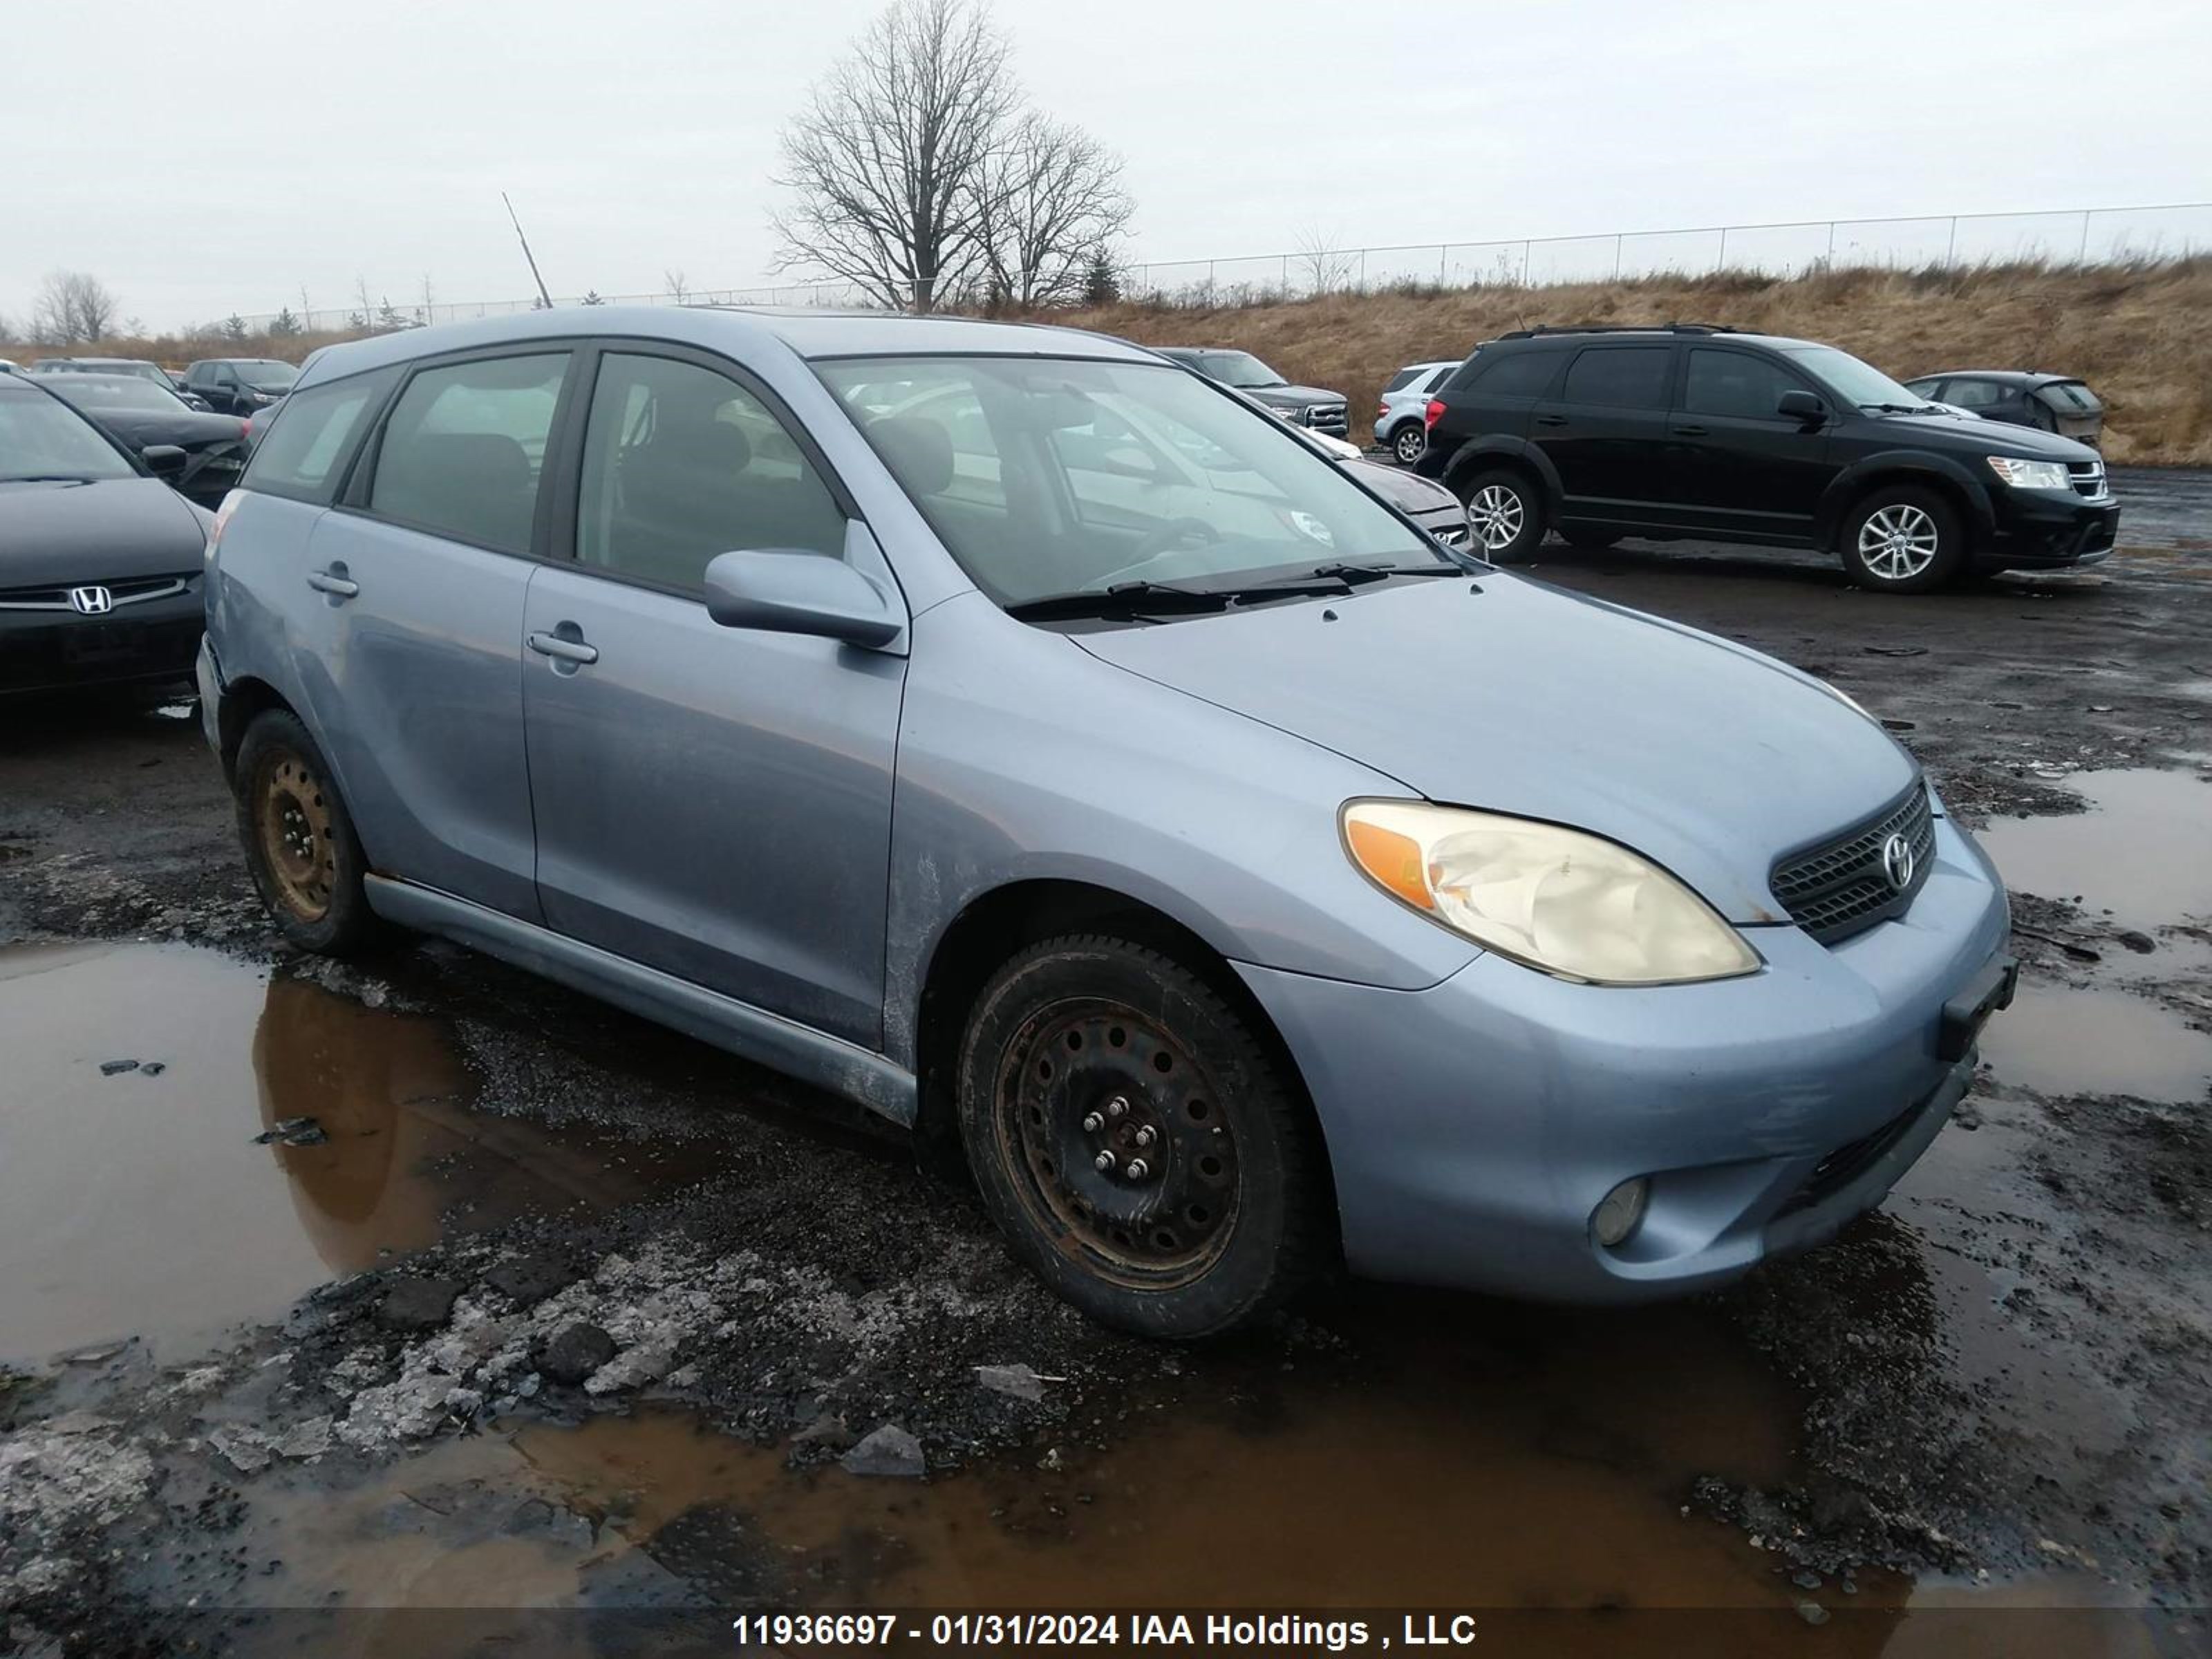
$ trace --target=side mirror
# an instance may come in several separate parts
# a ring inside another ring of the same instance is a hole
[[[723,626],[824,637],[874,649],[890,643],[906,626],[905,618],[876,583],[841,558],[803,550],[762,550],[726,552],[710,561],[702,575],[708,615]]]
[[[1795,419],[1809,424],[1823,421],[1826,416],[1826,409],[1819,397],[1810,392],[1801,389],[1793,389],[1782,392],[1778,402],[1777,411],[1783,417]]]
[[[155,444],[144,447],[138,451],[139,458],[150,471],[158,477],[168,477],[183,471],[188,461],[187,451],[175,445]]]

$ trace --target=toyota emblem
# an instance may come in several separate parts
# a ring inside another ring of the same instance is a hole
[[[108,588],[99,586],[76,587],[69,591],[70,604],[80,613],[90,616],[106,614],[112,609],[113,599]]]
[[[1915,872],[1915,859],[1911,843],[1903,833],[1896,833],[1888,837],[1882,848],[1882,865],[1888,881],[1894,890],[1901,893],[1910,886]]]

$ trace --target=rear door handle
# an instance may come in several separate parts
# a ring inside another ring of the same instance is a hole
[[[329,570],[311,572],[307,578],[308,585],[315,590],[339,599],[348,599],[356,596],[360,591],[358,584],[346,576],[341,565]]]
[[[1683,425],[1672,428],[1673,433],[1678,435],[1696,436],[1707,435],[1708,428],[1700,425]]]
[[[556,633],[532,632],[527,635],[527,644],[532,651],[559,661],[579,665],[595,663],[600,655],[597,648],[580,640],[565,637]]]
[[[1535,423],[1546,426],[1564,426],[1570,423],[1567,416],[1555,415],[1540,415],[1535,417]]]

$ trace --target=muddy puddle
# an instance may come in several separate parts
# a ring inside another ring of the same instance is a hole
[[[637,1197],[660,1176],[653,1156],[627,1144],[470,1112],[471,1085],[437,1021],[369,1008],[306,981],[269,975],[213,951],[182,945],[37,945],[0,948],[0,1359],[34,1358],[140,1335],[166,1358],[187,1352],[239,1320],[276,1318],[308,1288],[430,1243],[446,1225],[485,1228],[528,1214],[580,1213]],[[302,1144],[256,1144],[255,1137],[295,1118],[313,1120]]]

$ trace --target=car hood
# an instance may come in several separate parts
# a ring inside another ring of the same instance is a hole
[[[1444,488],[1397,467],[1363,459],[1345,459],[1339,464],[1360,483],[1407,514],[1423,514],[1439,511],[1461,512],[1457,500]]]
[[[1918,446],[1941,448],[1946,452],[1969,451],[1977,457],[1998,454],[2025,459],[2076,463],[2100,459],[2097,451],[2082,443],[2036,428],[1996,421],[1963,411],[1937,415],[1881,415],[1869,416],[1902,447]]]
[[[137,477],[81,484],[0,483],[0,588],[55,586],[198,572],[204,562],[205,518],[161,479]]]
[[[1260,401],[1279,406],[1302,406],[1310,404],[1342,404],[1347,401],[1343,393],[1299,385],[1284,385],[1256,388],[1245,388],[1246,394]]]
[[[1075,636],[1081,647],[1109,663],[1305,738],[1389,775],[1426,799],[1573,825],[1617,840],[1668,868],[1733,922],[1754,925],[1784,919],[1768,884],[1775,859],[1850,829],[1898,798],[1918,775],[1915,763],[1880,728],[1806,675],[1730,642],[1503,573],[1486,573],[1475,583],[1442,580],[1395,583],[1330,604],[1287,603],[1238,613]]]

